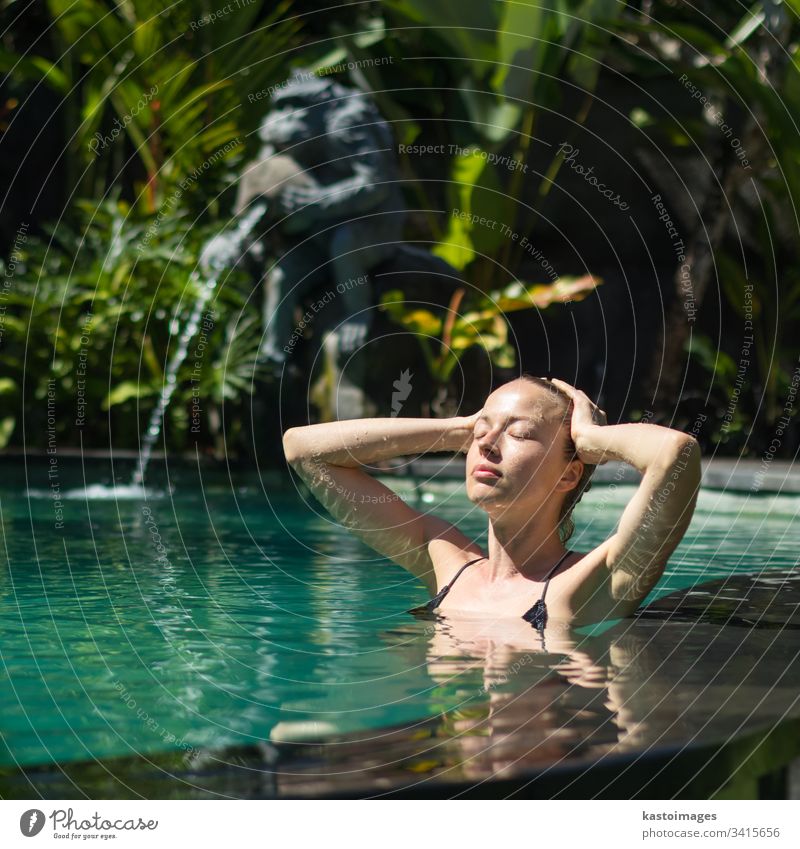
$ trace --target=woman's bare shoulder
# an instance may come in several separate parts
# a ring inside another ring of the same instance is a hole
[[[429,555],[433,566],[436,579],[436,591],[449,582],[463,565],[471,560],[486,555],[482,548],[452,524],[437,518],[431,522],[431,533],[427,543]]]

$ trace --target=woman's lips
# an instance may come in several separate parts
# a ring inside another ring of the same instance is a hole
[[[474,468],[472,475],[476,478],[483,480],[497,480],[502,476],[499,471],[488,465],[480,464]]]

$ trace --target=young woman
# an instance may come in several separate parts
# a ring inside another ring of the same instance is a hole
[[[285,456],[330,513],[374,549],[404,567],[424,582],[433,597],[423,609],[440,614],[521,618],[539,630],[547,624],[580,625],[631,614],[655,584],[689,524],[700,484],[700,453],[696,439],[682,432],[647,423],[605,424],[605,416],[583,392],[563,382],[525,376],[505,384],[489,395],[482,410],[472,416],[446,419],[360,419],[290,429],[284,436]],[[466,452],[466,486],[469,499],[488,514],[488,546],[486,552],[447,521],[415,510],[361,468],[386,459],[435,451]],[[629,463],[642,473],[642,482],[622,514],[616,532],[592,551],[578,552],[564,548],[573,528],[571,512],[585,490],[595,466],[613,459]]]

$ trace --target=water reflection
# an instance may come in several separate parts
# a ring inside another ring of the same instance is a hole
[[[737,576],[708,587],[704,604],[718,596],[731,607],[764,610],[764,627],[742,627],[732,616],[689,620],[685,609],[697,604],[696,592],[682,592],[662,601],[645,616],[619,622],[603,634],[591,636],[560,628],[548,628],[542,638],[523,622],[448,616],[393,631],[387,639],[404,641],[407,658],[413,644],[434,685],[430,701],[454,704],[420,733],[421,725],[393,729],[380,739],[339,741],[324,752],[331,779],[305,777],[302,763],[296,763],[282,782],[283,794],[341,792],[367,787],[379,775],[384,786],[418,786],[432,780],[479,782],[483,780],[545,775],[555,769],[582,769],[615,756],[651,756],[655,751],[689,751],[698,744],[722,744],[754,733],[763,735],[800,714],[800,656],[795,641],[799,625],[800,578],[796,572],[782,572],[779,597],[775,593],[777,570],[763,577]],[[777,631],[769,605],[777,605],[782,625]],[[639,780],[644,794],[655,774]],[[356,778],[341,777],[354,768]],[[357,772],[356,763],[370,765]]]
[[[539,772],[708,739],[725,739],[796,715],[797,665],[789,628],[796,628],[800,597],[792,581],[772,567],[796,562],[798,499],[784,499],[779,518],[757,524],[731,521],[731,512],[742,507],[731,498],[729,514],[698,513],[702,524],[682,545],[657,593],[684,586],[682,605],[655,603],[646,617],[617,624],[601,635],[547,630],[544,644],[524,622],[417,621],[401,612],[425,600],[424,589],[408,573],[381,560],[294,499],[271,494],[270,511],[259,496],[239,497],[198,487],[196,492],[149,502],[150,523],[136,501],[71,501],[67,534],[54,533],[51,500],[2,496],[0,560],[0,630],[4,661],[0,676],[0,771],[16,764],[61,770],[68,763],[128,756],[166,757],[178,740],[216,752],[271,741],[280,748],[283,790],[354,787],[377,786]],[[605,538],[618,514],[595,512],[587,501],[587,548]],[[471,506],[449,495],[436,509],[454,521]],[[294,741],[323,741],[316,764],[309,763]],[[715,587],[702,582],[737,570],[757,572]],[[134,709],[120,696],[119,686],[137,701]],[[243,793],[254,775],[241,771]],[[464,530],[480,533],[469,517]]]

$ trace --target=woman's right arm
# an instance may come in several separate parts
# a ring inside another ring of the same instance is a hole
[[[325,508],[345,527],[355,533],[372,548],[412,572],[434,591],[437,584],[430,553],[430,544],[435,541],[456,546],[462,550],[480,552],[468,539],[450,524],[431,515],[418,512],[405,503],[398,495],[365,472],[362,467],[396,457],[432,452],[464,452],[471,442],[476,416],[444,419],[388,418],[348,420],[291,429],[284,434],[283,443],[286,458]]]

